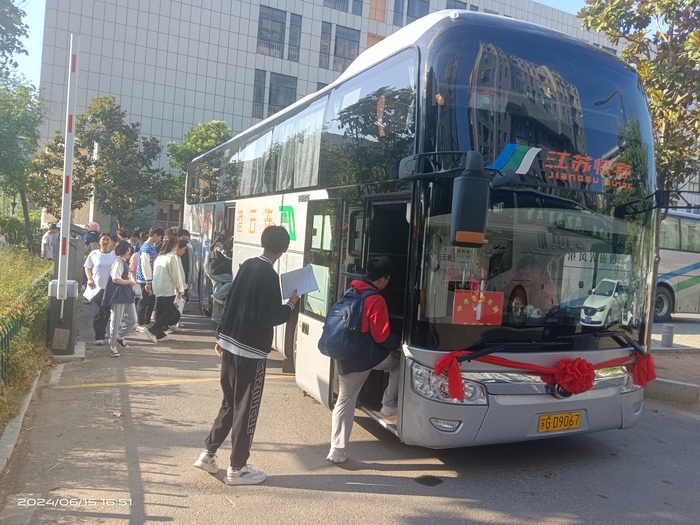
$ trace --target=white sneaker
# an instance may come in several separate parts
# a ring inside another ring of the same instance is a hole
[[[157,344],[158,340],[154,334],[147,329],[145,329],[144,332],[150,341],[155,344],[156,342]]]
[[[142,333],[146,332],[147,329],[147,325],[137,325],[135,330],[138,332]]]
[[[180,332],[182,331],[181,328],[177,327],[177,325],[172,325],[174,326],[171,326],[166,330],[165,331],[166,334],[170,334]]]
[[[201,469],[213,474],[217,473],[219,469],[216,460],[217,458],[215,454],[210,455],[208,451],[204,450],[200,455],[198,459],[194,462],[194,466]]]
[[[228,485],[250,485],[262,483],[267,478],[267,474],[262,471],[254,469],[251,466],[247,465],[246,466],[236,471],[232,467],[228,467],[226,476],[224,478],[224,483]]]
[[[331,461],[334,463],[342,463],[346,461],[347,457],[344,449],[340,448],[331,448],[326,460]]]
[[[104,345],[104,341],[100,339],[101,340],[95,340],[95,346],[102,346]]]
[[[397,407],[393,407],[383,406],[381,410],[380,411],[381,414],[388,417],[396,416],[398,412],[398,408]]]

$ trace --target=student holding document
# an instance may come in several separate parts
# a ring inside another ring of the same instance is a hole
[[[261,241],[264,250],[261,256],[247,260],[241,265],[229,291],[219,327],[215,350],[222,359],[220,383],[224,396],[221,406],[210,433],[205,440],[205,449],[193,465],[210,473],[218,472],[215,453],[231,431],[232,449],[228,470],[223,482],[229,485],[258,484],[265,480],[268,475],[247,465],[257,420],[265,376],[266,358],[271,349],[273,337],[273,327],[288,322],[299,297],[295,289],[287,303],[282,302],[278,275],[272,266],[287,250],[290,240],[288,232],[282,226],[270,226],[263,231]]]

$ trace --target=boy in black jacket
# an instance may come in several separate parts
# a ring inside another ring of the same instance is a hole
[[[295,290],[289,301],[283,305],[279,284],[279,277],[272,266],[288,248],[290,240],[288,232],[282,226],[270,226],[263,231],[261,242],[264,249],[262,256],[245,261],[240,267],[226,300],[225,310],[218,328],[218,340],[214,349],[222,359],[220,383],[225,397],[209,436],[205,440],[205,449],[193,465],[211,473],[219,472],[215,454],[231,430],[232,448],[230,464],[223,482],[229,485],[258,484],[266,479],[267,474],[246,465],[250,452],[264,384],[266,357],[270,351],[273,338],[273,327],[287,322],[299,297]]]

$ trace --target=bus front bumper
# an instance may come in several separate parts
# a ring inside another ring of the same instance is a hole
[[[405,383],[399,428],[399,436],[403,443],[431,448],[452,448],[524,441],[616,429],[630,428],[637,423],[641,415],[643,404],[643,391],[640,387],[623,393],[620,386],[608,386],[593,389],[566,399],[560,399],[549,393],[525,393],[509,394],[507,386],[501,385],[497,394],[487,393],[487,405],[469,405],[435,401],[421,396],[412,388],[410,380]]]

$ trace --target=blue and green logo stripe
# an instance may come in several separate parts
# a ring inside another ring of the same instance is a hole
[[[513,170],[518,174],[526,174],[529,170],[537,155],[541,150],[541,148],[532,147],[514,144],[507,144],[494,162],[485,167],[488,169],[497,170]]]

